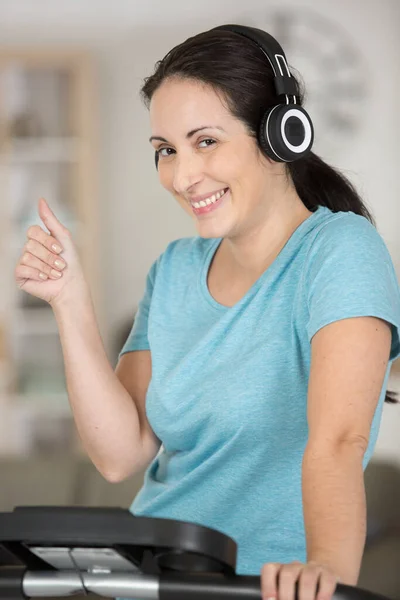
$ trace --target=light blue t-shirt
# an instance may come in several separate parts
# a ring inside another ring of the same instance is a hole
[[[146,471],[144,484],[130,508],[134,514],[183,520],[214,528],[234,538],[238,544],[237,573],[259,575],[264,562],[306,561],[306,553],[301,490],[301,463],[308,436],[306,409],[312,336],[322,327],[337,320],[360,316],[380,317],[393,325],[391,361],[400,355],[400,290],[390,255],[381,236],[367,219],[352,212],[334,213],[325,207],[320,207],[295,230],[275,260],[234,307],[224,307],[210,295],[207,285],[208,268],[221,239],[185,238],[171,242],[149,271],[145,293],[139,305],[133,328],[121,353],[142,349],[151,349],[152,375],[146,398],[147,417],[155,433],[162,442],[161,451]],[[364,467],[370,458],[376,441],[391,362],[389,363],[364,461]]]

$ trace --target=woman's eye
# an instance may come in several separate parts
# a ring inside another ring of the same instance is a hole
[[[162,147],[156,151],[160,158],[161,157],[167,157],[171,155],[171,154],[175,152],[171,147]],[[215,140],[209,138],[199,141],[199,145],[204,143],[207,142],[206,146],[202,146],[203,148],[206,147],[213,145],[215,142]],[[171,151],[170,153],[167,151]]]
[[[166,147],[162,148],[161,147],[158,151],[157,149],[157,154],[160,156],[169,156],[169,154],[163,154],[161,153],[165,150],[172,150],[172,148]]]
[[[211,144],[207,144],[207,146],[206,147],[211,145],[216,142],[215,141],[215,140],[208,138],[206,139],[205,139],[199,142],[200,144],[204,142],[211,142]]]

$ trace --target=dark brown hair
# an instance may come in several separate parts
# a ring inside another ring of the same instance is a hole
[[[249,134],[256,139],[262,116],[267,109],[275,105],[277,101],[273,80],[274,76],[269,62],[257,45],[241,35],[226,30],[211,30],[197,34],[171,49],[164,58],[156,63],[154,73],[145,79],[140,94],[145,106],[149,108],[153,94],[167,78],[190,79],[210,86],[221,98],[233,116],[242,121],[248,129]],[[307,209],[313,212],[321,205],[328,207],[332,212],[351,211],[365,217],[376,227],[375,221],[353,185],[340,171],[329,165],[312,152],[306,158],[285,164],[287,176],[292,180],[297,192]],[[305,92],[290,68],[291,73],[295,81],[301,106],[304,102]],[[397,403],[396,393],[387,390],[385,402]]]

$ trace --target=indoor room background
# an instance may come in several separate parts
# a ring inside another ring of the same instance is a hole
[[[265,29],[278,38],[290,64],[306,84],[306,107],[315,124],[314,152],[344,172],[356,186],[373,214],[400,277],[400,184],[397,170],[400,160],[398,99],[400,92],[400,3],[396,0],[314,0],[298,1],[221,0],[150,2],[91,0],[50,1],[0,0],[0,512],[21,504],[65,504],[129,506],[141,484],[142,475],[116,485],[104,481],[86,457],[75,430],[67,398],[61,350],[55,321],[50,307],[15,288],[13,272],[30,224],[41,223],[36,209],[42,195],[59,218],[74,234],[90,284],[103,341],[113,365],[129,331],[144,288],[148,268],[171,240],[196,234],[192,221],[160,185],[154,165],[154,152],[148,141],[150,130],[148,114],[138,95],[141,83],[170,48],[192,35],[223,23],[239,23]],[[360,585],[400,599],[400,405],[385,405],[375,454],[366,474],[369,515],[368,537]],[[400,365],[393,365],[388,388],[400,392]]]

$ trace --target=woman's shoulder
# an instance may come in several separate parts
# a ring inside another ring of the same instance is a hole
[[[368,278],[372,283],[385,275],[395,287],[397,278],[392,258],[385,242],[375,225],[365,217],[350,211],[333,212],[329,210],[324,211],[323,218],[315,229],[315,233],[307,250],[304,268],[305,279],[310,283],[318,278],[327,281],[331,278],[337,280],[341,277],[353,278],[357,281],[361,278]]]
[[[325,208],[321,219],[314,231],[314,235],[309,250],[309,258],[317,254],[320,256],[345,255],[349,252],[356,255],[361,256],[366,252],[369,254],[377,250],[384,254],[388,252],[385,242],[375,225],[364,216],[350,211],[344,211],[334,212]]]

